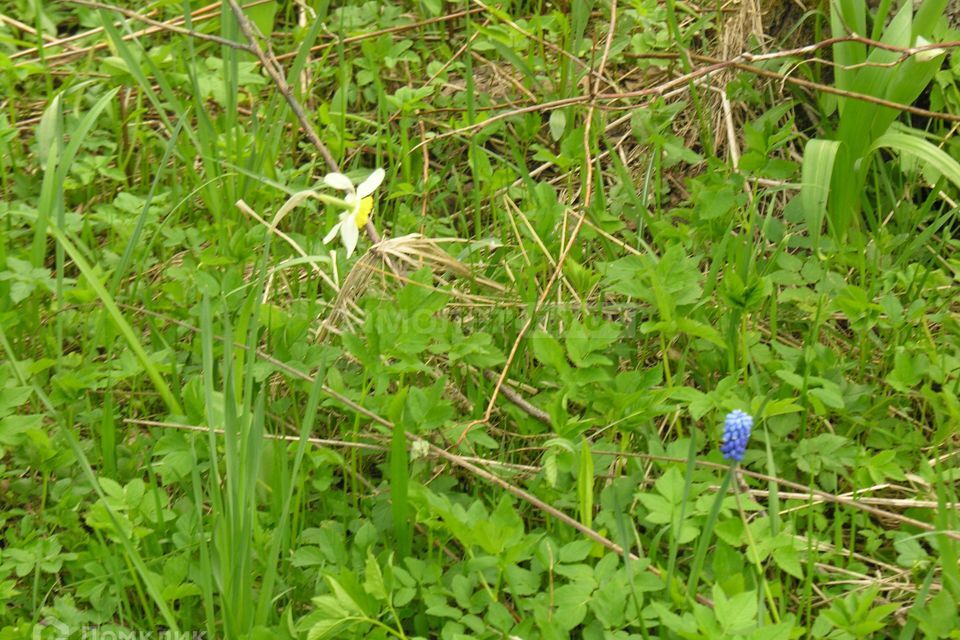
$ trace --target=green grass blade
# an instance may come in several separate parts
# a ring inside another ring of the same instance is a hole
[[[410,520],[409,491],[409,454],[407,449],[406,428],[410,422],[407,418],[406,400],[408,395],[406,386],[391,401],[391,412],[395,426],[392,430],[389,461],[390,469],[391,504],[394,534],[397,542],[398,554],[401,559],[411,553],[412,535]]]
[[[69,132],[69,141],[61,157],[61,161],[58,166],[61,181],[65,178],[81,146],[86,140],[95,123],[105,108],[113,101],[120,89],[117,87],[106,92],[83,117],[77,127]]]
[[[687,596],[691,599],[696,597],[700,577],[715,525],[718,518],[722,503],[731,484],[735,471],[732,465],[726,473],[699,538],[688,579]]]
[[[161,161],[153,178],[150,189],[145,199],[140,214],[137,218],[134,228],[126,247],[114,271],[110,286],[110,293],[115,295],[131,261],[134,252],[139,245],[142,232],[145,225],[150,206],[163,176],[167,164],[175,147],[181,131],[186,122],[186,118],[180,118],[175,129],[166,146]]]
[[[322,362],[315,375],[305,409],[294,459],[290,472],[291,481],[285,495],[282,510],[272,536],[270,548],[265,558],[266,571],[264,575],[254,623],[258,625],[266,624],[273,602],[273,589],[277,579],[279,567],[278,560],[289,520],[295,485],[294,480],[298,477],[316,419],[319,402],[322,393],[325,367]]]
[[[95,292],[106,310],[108,315],[125,339],[132,352],[143,367],[170,412],[178,415],[183,413],[182,409],[156,365],[147,353],[131,326],[127,322],[114,300],[97,276],[93,269],[82,254],[64,232],[55,227],[49,227],[49,232],[58,241]]]
[[[46,251],[46,236],[50,213],[62,205],[60,176],[57,169],[59,162],[62,137],[62,112],[59,94],[51,102],[43,114],[37,136],[37,140],[40,156],[44,164],[44,173],[40,189],[37,218],[35,227],[31,253],[33,267],[39,267],[43,264]]]

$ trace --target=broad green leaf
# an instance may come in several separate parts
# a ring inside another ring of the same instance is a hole
[[[274,21],[278,6],[276,0],[254,4],[251,6],[244,7],[244,13],[264,36],[269,38],[273,31]]]
[[[766,418],[802,411],[804,408],[793,399],[770,400],[765,407],[763,413],[763,417]]]
[[[570,369],[563,346],[553,336],[541,331],[539,331],[531,337],[531,341],[534,353],[538,360],[557,369],[562,372]]]
[[[903,154],[907,154],[913,156],[952,182],[956,187],[960,187],[960,163],[936,145],[922,138],[920,132],[905,128],[901,130],[892,130],[877,138],[870,149],[888,148]]]
[[[822,402],[828,407],[834,409],[843,409],[845,405],[843,398],[838,389],[830,387],[809,388],[808,393]]]
[[[349,617],[343,617],[345,618],[322,620],[314,624],[310,629],[307,635],[307,640],[326,640],[334,638],[342,637],[342,633],[354,625],[356,621]]]
[[[389,594],[385,585],[383,573],[377,560],[370,549],[368,553],[365,566],[364,585],[364,590],[371,595],[382,601],[388,600]]]
[[[688,317],[679,317],[676,321],[676,326],[679,331],[691,336],[704,339],[723,349],[727,346],[720,332],[711,326]]]
[[[797,550],[791,545],[775,548],[772,555],[777,565],[786,572],[800,580],[804,579],[802,568]]]
[[[864,3],[858,0],[832,0],[830,7],[830,23],[833,37],[842,37],[850,35],[848,29],[859,34],[866,34],[866,17]],[[839,42],[833,45],[834,61],[837,65],[836,74],[836,86],[841,89],[850,89],[856,69],[849,69],[854,65],[864,62],[866,58],[866,46],[859,42]],[[843,110],[844,98],[839,101],[841,114]]]
[[[554,141],[558,141],[563,135],[566,125],[566,112],[562,109],[556,109],[550,113],[549,126],[551,136]]]
[[[758,608],[756,591],[749,591],[738,594],[728,599],[721,588],[715,585],[713,591],[716,617],[725,632],[729,634],[742,633],[755,624]]]
[[[840,146],[840,142],[828,140],[815,139],[808,142],[804,150],[802,172],[801,201],[803,205],[808,234],[812,239],[814,248],[818,249],[823,223],[827,215],[827,205],[829,199],[834,166]]]
[[[587,612],[587,605],[590,601],[595,585],[591,582],[576,582],[566,584],[556,588],[553,599],[554,607],[554,619],[566,630],[572,630],[584,620]]]
[[[363,610],[360,604],[355,600],[338,580],[331,576],[327,576],[327,581],[334,595],[337,604],[345,617],[348,615],[363,615]]]

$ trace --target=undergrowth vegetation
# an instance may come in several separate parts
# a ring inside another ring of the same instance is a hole
[[[960,638],[960,603],[958,239],[960,70],[953,2],[614,0],[456,2],[156,2],[126,5],[8,0],[0,12],[0,638],[263,638],[620,639]]]

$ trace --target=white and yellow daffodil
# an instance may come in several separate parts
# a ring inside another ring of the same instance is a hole
[[[338,190],[347,192],[343,200],[349,207],[340,214],[339,222],[330,230],[323,240],[324,244],[328,243],[339,233],[347,252],[347,257],[351,256],[356,247],[359,237],[359,231],[366,223],[373,208],[374,203],[372,194],[385,179],[385,171],[381,168],[377,168],[362,182],[356,186],[347,176],[341,173],[329,173],[324,178],[324,183],[328,186]]]

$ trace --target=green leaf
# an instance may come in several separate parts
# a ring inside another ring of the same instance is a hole
[[[569,543],[560,548],[558,556],[560,561],[566,563],[572,563],[581,562],[587,558],[595,543],[587,539],[581,539]]]
[[[655,483],[655,487],[660,494],[672,505],[678,505],[682,504],[685,498],[685,482],[682,474],[676,466],[671,466],[667,471],[660,476]]]
[[[834,434],[824,433],[812,438],[801,440],[793,449],[792,456],[797,462],[798,467],[805,473],[818,474],[822,468],[838,471],[852,465],[856,457],[857,451],[848,438]]]
[[[894,357],[894,368],[885,378],[886,382],[896,390],[902,393],[908,392],[922,382],[923,376],[921,372],[917,370],[913,357],[903,346],[897,346]]]
[[[409,391],[409,387],[402,387],[393,398],[390,407],[390,412],[394,427],[391,434],[390,459],[391,512],[393,519],[393,529],[399,555],[402,559],[410,554],[412,541],[409,501],[409,455],[407,449],[406,428],[411,424],[407,400]]]
[[[332,591],[339,610],[344,617],[351,615],[361,616],[364,614],[363,609],[359,603],[355,600],[338,580],[331,576],[327,576],[327,581]],[[315,605],[318,599],[314,599]]]
[[[803,411],[803,407],[793,399],[780,399],[778,400],[770,400],[764,408],[762,417],[767,418]]]
[[[243,11],[246,15],[254,24],[262,35],[269,38],[273,31],[275,15],[279,4],[274,0],[266,2],[258,3],[252,6],[244,7]]]
[[[845,405],[844,401],[838,389],[831,387],[821,387],[808,390],[808,393],[821,401],[825,405],[834,409],[843,409]]]
[[[586,318],[588,325],[575,320],[571,324],[565,336],[565,342],[570,359],[577,367],[586,367],[603,366],[612,364],[611,359],[604,354],[619,337],[619,327],[613,323]]]
[[[913,608],[910,613],[910,617],[914,618],[920,623],[920,627],[929,637],[942,638],[950,637],[950,633],[960,627],[956,605],[948,590],[944,589],[932,598],[923,606]]]
[[[625,621],[625,616],[627,608],[627,600],[629,593],[629,587],[621,578],[602,582],[589,603],[590,609],[605,626],[609,628],[622,627]]]
[[[555,591],[553,600],[554,608],[554,619],[564,629],[569,631],[581,624],[586,616],[588,604],[595,587],[591,582],[577,582],[559,586]]]
[[[778,624],[769,625],[760,627],[746,637],[750,640],[790,640],[794,635],[793,633],[795,626],[792,621],[784,621]],[[791,613],[785,617],[792,618]]]
[[[706,340],[723,349],[727,346],[720,332],[708,325],[688,317],[681,317],[676,320],[676,325],[679,331],[687,334],[691,336],[698,337]]]
[[[354,625],[356,621],[348,618],[322,620],[314,624],[308,632],[307,640],[324,640],[341,637],[342,633]]]
[[[551,138],[555,141],[560,140],[563,135],[566,125],[566,112],[562,109],[556,109],[551,112],[549,119],[549,127]]]
[[[840,142],[831,140],[813,139],[808,142],[804,150],[802,169],[802,183],[800,196],[804,212],[808,235],[812,238],[814,248],[818,249],[823,223],[827,214],[827,206],[835,163],[840,147]]]
[[[802,581],[804,578],[803,573],[799,558],[799,553],[791,544],[774,549],[772,556],[779,567],[791,575]]]
[[[562,372],[570,369],[563,346],[552,336],[542,331],[538,331],[531,338],[531,342],[534,354],[536,358],[545,364],[549,365]]]
[[[803,377],[785,369],[780,369],[775,372],[775,375],[792,387],[793,389],[800,390],[804,387],[804,381]]]
[[[365,566],[364,589],[369,594],[382,601],[387,601],[390,596],[385,585],[383,574],[379,564],[370,549],[368,552]]]
[[[36,138],[37,142],[38,160],[41,166],[45,166],[50,150],[55,144],[59,144],[62,133],[62,123],[61,94],[57,93],[52,99],[42,115],[37,128]]]
[[[923,163],[945,177],[957,187],[960,187],[960,163],[939,147],[924,139],[921,132],[904,127],[899,130],[887,132],[876,139],[870,150],[888,148],[903,154],[907,154],[915,157]]]
[[[671,244],[658,262],[647,255],[640,256],[632,255],[601,265],[604,278],[611,290],[630,296],[637,297],[657,307],[663,320],[671,321],[674,307],[692,304],[699,301],[703,292],[700,283],[702,278],[697,258],[688,255],[681,244]]]
[[[715,607],[714,611],[718,622],[727,634],[733,634],[742,633],[755,624],[758,610],[757,593],[753,591],[749,591],[738,594],[728,599],[721,588],[715,584],[713,591]]]

